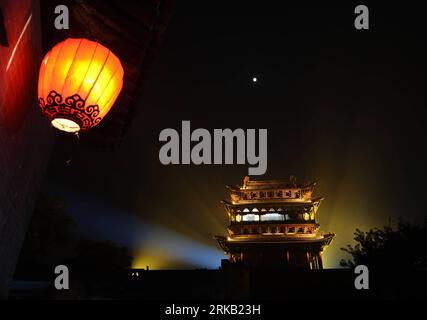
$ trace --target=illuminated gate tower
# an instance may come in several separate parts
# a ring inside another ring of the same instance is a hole
[[[304,185],[296,183],[296,179],[292,175],[289,181],[280,180],[262,181],[254,181],[245,176],[242,186],[227,186],[230,194],[230,201],[222,201],[225,205],[229,218],[228,237],[216,237],[222,249],[229,255],[228,262],[251,267],[286,267],[310,269],[322,269],[322,253],[331,242],[335,235],[331,233],[323,234],[318,231],[319,227],[316,217],[318,208],[323,198],[312,198],[315,182]]]

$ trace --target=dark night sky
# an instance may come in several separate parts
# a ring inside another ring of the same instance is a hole
[[[131,246],[134,250],[138,267],[169,268],[192,266],[216,267],[223,256],[212,236],[226,233],[227,216],[219,201],[225,197],[225,184],[240,184],[247,171],[247,165],[163,166],[158,159],[160,131],[166,127],[180,130],[181,120],[191,120],[192,128],[268,128],[268,170],[265,176],[256,178],[286,178],[293,174],[303,181],[317,180],[316,195],[326,197],[318,213],[322,230],[335,232],[337,237],[325,254],[327,268],[337,266],[342,255],[339,248],[351,242],[354,229],[358,227],[362,229],[396,223],[400,215],[421,224],[425,215],[424,202],[425,165],[426,49],[426,23],[421,10],[410,5],[370,5],[370,31],[357,31],[353,26],[355,5],[335,7],[322,2],[304,7],[249,7],[244,10],[215,2],[178,3],[161,49],[161,53],[142,95],[139,112],[120,147],[113,149],[101,149],[85,146],[68,150],[69,144],[57,143],[45,183],[45,193],[60,195],[68,200],[70,213],[77,221],[84,232]],[[71,153],[72,165],[64,164]],[[259,79],[257,83],[251,82],[253,75]]]

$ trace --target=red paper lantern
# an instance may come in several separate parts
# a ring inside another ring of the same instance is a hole
[[[38,87],[39,104],[43,112],[57,129],[69,132],[77,132],[81,130],[87,130],[98,124],[111,108],[118,96],[122,88],[124,71],[119,59],[107,48],[96,42],[85,39],[79,39],[69,38],[53,47],[44,57],[40,67]]]

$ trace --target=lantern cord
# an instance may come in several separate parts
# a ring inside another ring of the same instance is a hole
[[[68,153],[69,154],[64,156],[66,157],[64,160],[66,166],[71,166],[73,162],[74,154],[76,153],[77,149],[80,149],[81,145],[80,141],[80,137],[77,131],[74,134],[70,135],[71,134],[66,134],[66,136],[71,137],[73,137],[71,143],[73,145],[69,146],[71,147]],[[59,132],[58,130],[54,130],[55,134],[55,139],[56,141],[59,137],[60,138]]]
[[[72,163],[74,154],[76,150],[76,149],[80,149],[80,137],[78,132],[76,132],[72,135],[77,139],[73,141],[77,141],[77,143],[78,144],[74,145],[78,147],[74,147],[70,155],[70,157],[67,161],[66,159],[66,165],[70,166]]]

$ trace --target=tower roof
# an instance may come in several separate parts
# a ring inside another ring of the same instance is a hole
[[[227,186],[232,204],[255,203],[295,202],[305,202],[310,203],[312,199],[312,195],[314,191],[315,183],[298,184],[295,177],[291,176],[289,180],[251,180],[247,175],[243,180],[243,185],[237,185]]]
[[[243,180],[243,185],[228,185],[227,188],[234,190],[255,190],[278,189],[287,189],[300,188],[315,187],[315,182],[307,183],[297,183],[295,177],[291,175],[288,180],[284,179],[264,180],[251,180],[249,176],[246,176]]]

